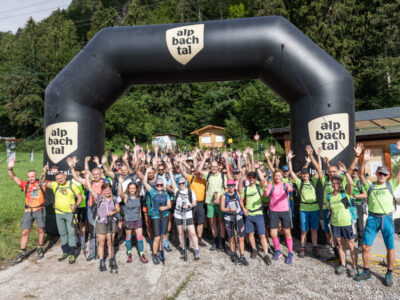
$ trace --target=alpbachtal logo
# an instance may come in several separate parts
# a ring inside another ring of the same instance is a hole
[[[347,113],[340,113],[320,117],[313,120],[308,123],[308,129],[311,143],[314,149],[318,149],[319,147],[323,150],[321,156],[326,157],[330,160],[332,159],[342,152],[349,144],[349,117]]]
[[[185,65],[203,49],[204,45],[204,24],[198,24],[196,25],[184,26],[171,29],[166,31],[166,40],[169,51],[173,58],[177,61],[183,65]]]
[[[73,152],[78,148],[78,122],[61,122],[50,125],[46,128],[45,134],[46,144],[46,148],[48,156],[54,164],[59,162]]]

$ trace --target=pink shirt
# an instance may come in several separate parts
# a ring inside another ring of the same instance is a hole
[[[283,183],[278,183],[280,184],[275,184],[274,190],[272,194],[271,193],[272,188],[274,184],[268,184],[267,190],[264,195],[266,197],[270,195],[271,194],[269,205],[269,210],[278,212],[289,211],[289,203],[288,196],[285,191],[284,188]],[[290,184],[286,183],[288,193],[292,191],[292,188]]]

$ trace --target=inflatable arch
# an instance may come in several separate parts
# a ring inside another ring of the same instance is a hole
[[[352,159],[355,140],[354,121],[354,94],[352,77],[347,70],[284,18],[276,16],[194,23],[105,28],[100,31],[83,49],[54,79],[45,90],[45,146],[44,161],[58,166],[60,170],[69,170],[65,160],[68,156],[77,155],[82,164],[85,156],[102,155],[104,151],[105,123],[105,112],[131,84],[173,83],[253,79],[258,78],[290,105],[291,115],[291,143],[297,157],[304,158],[306,144],[323,148],[323,155],[336,162],[340,160],[347,164]],[[302,161],[298,160],[294,162],[295,171],[301,167]]]

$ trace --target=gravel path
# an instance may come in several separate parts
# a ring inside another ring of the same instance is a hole
[[[83,255],[79,256],[75,265],[69,265],[68,261],[58,262],[57,257],[61,252],[58,244],[47,252],[44,259],[35,262],[34,254],[27,260],[16,266],[10,267],[0,272],[0,299],[7,299],[167,299],[179,290],[178,299],[261,299],[269,297],[273,299],[400,299],[400,278],[394,277],[394,284],[392,288],[385,287],[382,283],[383,276],[375,271],[371,282],[358,283],[344,275],[340,276],[335,275],[333,266],[307,256],[302,259],[295,257],[292,265],[286,265],[283,258],[268,267],[263,263],[260,257],[254,260],[249,258],[250,266],[246,267],[233,265],[226,254],[210,252],[207,248],[201,248],[201,261],[193,261],[193,254],[189,252],[188,261],[184,262],[179,259],[177,250],[167,254],[166,266],[160,265],[156,266],[151,262],[146,265],[139,262],[135,252],[133,264],[126,265],[123,245],[117,255],[119,274],[101,273],[98,270],[99,261],[85,262]],[[145,254],[150,257],[149,245],[145,244]],[[329,256],[328,249],[323,249],[321,254],[325,257]],[[282,245],[282,251],[287,254],[287,249]]]

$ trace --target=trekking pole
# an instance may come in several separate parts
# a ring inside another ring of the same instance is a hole
[[[165,261],[164,244],[164,239],[163,226],[163,222],[162,213],[160,213],[160,220],[161,236],[161,260],[163,264],[164,265],[165,265]]]
[[[239,249],[240,252],[239,246],[238,231],[237,215],[236,211],[234,214],[233,212],[234,224],[233,228],[234,232],[235,248],[236,252]]]

